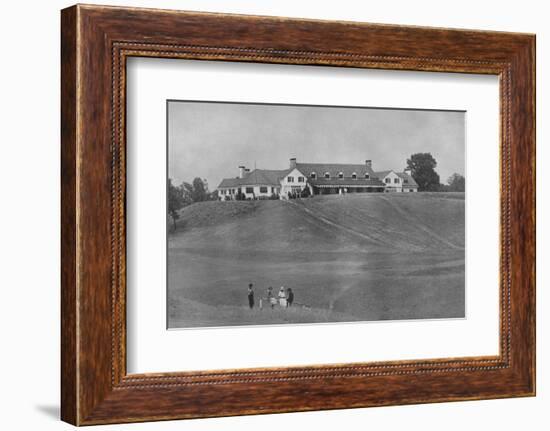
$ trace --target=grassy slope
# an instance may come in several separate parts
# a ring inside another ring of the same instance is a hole
[[[195,204],[183,210],[177,232],[169,235],[169,294],[171,306],[169,314],[171,326],[214,326],[224,324],[236,324],[365,320],[429,317],[457,317],[463,315],[464,257],[464,194],[373,194],[369,195],[328,196],[294,201],[208,202]],[[257,299],[263,295],[268,284],[277,289],[280,285],[291,286],[296,292],[298,302],[306,303],[313,308],[301,312],[261,314],[247,310],[245,291],[248,282],[255,283]]]

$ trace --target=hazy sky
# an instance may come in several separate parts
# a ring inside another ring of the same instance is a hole
[[[267,105],[177,101],[168,103],[168,174],[176,185],[184,181],[191,182],[194,177],[207,178],[211,190],[215,189],[223,177],[237,177],[239,164],[250,168],[287,169],[290,157],[296,157],[298,162],[327,163],[363,163],[367,159],[371,159],[375,171],[392,169],[400,172],[406,167],[406,160],[411,154],[419,152],[430,152],[438,162],[437,169],[443,184],[453,172],[465,174],[465,113],[452,111],[429,111],[359,108]]]

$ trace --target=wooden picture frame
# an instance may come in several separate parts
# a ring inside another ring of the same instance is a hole
[[[62,11],[61,42],[62,238],[61,419],[75,425],[82,425],[360,407],[528,396],[535,395],[535,35],[414,27],[110,7],[77,5]],[[500,311],[500,355],[492,357],[470,357],[298,367],[128,375],[126,371],[125,196],[126,185],[125,166],[125,64],[130,56],[334,66],[359,68],[492,74],[500,77],[501,214]]]

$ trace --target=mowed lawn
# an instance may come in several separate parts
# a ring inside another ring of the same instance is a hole
[[[239,325],[385,320],[393,319],[448,318],[464,317],[464,193],[419,193],[415,194],[368,194],[340,196],[321,196],[288,202],[281,201],[208,202],[194,204],[184,209],[176,231],[168,235],[168,284],[169,324],[170,328]],[[295,294],[295,306],[291,309],[270,308],[258,309],[259,299],[265,296],[269,285],[276,294],[281,286],[291,287]],[[247,283],[254,283],[256,307],[250,311],[247,301]]]

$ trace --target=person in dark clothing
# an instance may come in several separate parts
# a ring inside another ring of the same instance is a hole
[[[254,296],[253,285],[251,282],[248,287],[248,294],[247,292],[248,297],[248,301],[250,309],[253,309],[254,305]]]
[[[294,298],[294,294],[291,288],[289,287],[287,290],[287,307],[293,306],[292,305]]]

